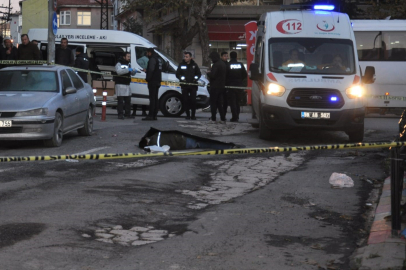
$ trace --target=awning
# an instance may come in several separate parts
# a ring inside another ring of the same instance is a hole
[[[244,25],[251,20],[207,20],[206,23],[208,28],[209,40],[212,41],[241,41],[246,39],[245,34],[245,29]]]

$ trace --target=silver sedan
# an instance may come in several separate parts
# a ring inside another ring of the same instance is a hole
[[[57,147],[61,145],[63,139],[63,135],[76,129],[80,135],[87,136],[91,136],[93,129],[93,115],[95,104],[92,89],[88,84],[83,82],[81,78],[70,68],[53,66],[19,66],[0,69],[0,140],[44,140],[45,145],[51,147]]]

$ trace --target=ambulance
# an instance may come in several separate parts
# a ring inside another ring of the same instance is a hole
[[[113,106],[117,104],[117,98],[114,91],[114,82],[112,74],[115,70],[115,65],[124,52],[131,52],[131,67],[137,70],[145,69],[149,59],[145,56],[147,48],[154,48],[163,63],[162,82],[158,94],[160,111],[166,116],[178,116],[182,114],[184,110],[184,106],[178,79],[176,77],[176,70],[179,64],[165,53],[157,48],[157,46],[140,36],[129,32],[110,30],[84,29],[58,29],[55,39],[55,43],[59,46],[61,38],[68,38],[69,46],[74,52],[78,46],[83,47],[89,58],[90,64],[90,70],[102,73],[102,75],[92,74],[88,79],[89,84],[98,89],[97,103],[100,104],[103,98],[101,92],[107,92],[108,105]],[[149,105],[149,93],[148,91],[145,72],[139,72],[132,76],[130,85],[132,94],[131,103],[139,105]],[[208,80],[203,77],[198,80],[198,87],[196,99],[198,108],[205,108],[209,106],[209,93],[207,88]],[[37,40],[40,42],[39,46],[44,59],[46,59],[48,29],[30,29],[28,33],[30,40]]]
[[[290,5],[281,7],[281,11],[271,12],[263,14],[257,23],[258,27],[256,38],[254,60],[250,67],[250,77],[253,81],[252,90],[252,104],[259,123],[259,133],[261,139],[271,139],[277,130],[288,129],[333,130],[346,132],[351,142],[361,142],[364,136],[365,94],[363,85],[373,83],[375,79],[375,72],[374,67],[368,66],[363,72],[359,66],[355,39],[352,27],[348,16],[334,11],[334,6],[328,5]]]

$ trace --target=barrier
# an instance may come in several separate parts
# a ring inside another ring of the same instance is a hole
[[[106,121],[106,114],[107,98],[107,92],[103,92],[102,110],[101,122],[102,121]]]
[[[43,161],[60,160],[72,159],[81,160],[99,160],[114,159],[137,158],[168,157],[185,156],[206,155],[210,156],[215,155],[225,155],[248,154],[264,154],[290,152],[306,151],[321,150],[339,150],[362,149],[397,147],[406,146],[406,142],[371,142],[369,143],[334,144],[328,145],[300,146],[292,147],[278,147],[256,148],[246,148],[218,150],[197,151],[191,152],[171,152],[171,151],[163,153],[118,153],[98,154],[76,155],[59,155],[37,156],[0,157],[0,163],[5,162]]]

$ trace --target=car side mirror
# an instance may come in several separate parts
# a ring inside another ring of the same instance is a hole
[[[375,72],[375,68],[372,66],[367,66],[365,70],[365,72],[363,76],[362,77],[362,82],[365,84],[371,84],[375,82],[376,78]]]
[[[249,71],[249,76],[251,80],[261,80],[261,74],[259,72],[259,65],[256,63],[251,63]]]
[[[73,94],[77,92],[77,89],[74,87],[67,87],[65,91],[65,94]]]

